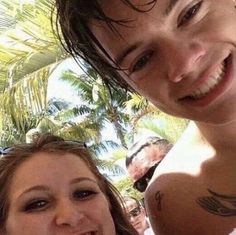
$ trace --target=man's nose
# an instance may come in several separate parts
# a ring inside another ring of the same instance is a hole
[[[66,225],[71,227],[72,228],[78,227],[85,219],[86,217],[85,213],[74,203],[68,200],[63,202],[58,203],[58,205],[56,211],[56,223],[59,227],[60,226]]]
[[[190,41],[192,42],[186,41],[181,41],[177,39],[165,39],[161,44],[160,51],[161,49],[161,55],[163,63],[163,67],[165,70],[165,76],[171,81],[175,83],[179,82],[183,79],[187,77],[198,68],[201,60],[205,56],[206,52],[202,44],[196,42]]]
[[[131,216],[130,218],[130,222],[133,223],[136,221],[136,220],[134,216]]]

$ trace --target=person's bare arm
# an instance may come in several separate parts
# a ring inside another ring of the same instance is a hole
[[[155,233],[159,235],[199,235],[199,227],[195,225],[197,225],[195,217],[196,211],[200,208],[195,202],[192,195],[188,191],[189,183],[184,184],[185,177],[189,179],[186,175],[171,174],[167,174],[159,177],[150,184],[145,194],[145,200],[147,211],[150,221],[152,227]],[[183,179],[183,184],[181,183],[181,179]]]

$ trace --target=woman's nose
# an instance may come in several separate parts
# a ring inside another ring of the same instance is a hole
[[[206,52],[204,48],[200,43],[196,42],[181,41],[176,39],[167,39],[162,43],[161,48],[162,53],[161,53],[163,64],[167,78],[171,81],[177,83],[181,81],[183,79],[189,76],[199,67],[201,60],[205,56]]]
[[[71,227],[74,228],[78,226],[83,222],[86,217],[84,212],[80,209],[79,209],[77,204],[76,206],[73,202],[69,201],[65,201],[67,202],[60,203],[60,204],[56,210],[56,224],[59,226],[66,225]]]

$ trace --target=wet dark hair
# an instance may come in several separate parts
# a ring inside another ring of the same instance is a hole
[[[123,210],[122,198],[115,187],[101,174],[95,164],[95,162],[88,150],[83,143],[75,141],[67,141],[57,136],[52,135],[48,134],[44,134],[33,140],[33,143],[24,143],[8,148],[7,152],[0,156],[0,183],[1,187],[0,194],[0,232],[7,232],[5,229],[6,221],[8,216],[9,204],[9,192],[14,175],[20,165],[31,158],[36,154],[40,152],[51,153],[57,153],[59,157],[67,153],[74,154],[84,162],[97,179],[99,187],[106,197],[109,203],[110,207],[111,214],[114,222],[117,234],[128,235],[138,235],[136,231],[129,222]]]
[[[79,58],[81,58],[95,69],[101,77],[106,85],[113,88],[120,87],[126,90],[135,91],[121,77],[118,72],[119,68],[98,40],[89,27],[89,23],[94,19],[105,23],[111,31],[115,33],[119,37],[121,37],[116,26],[121,26],[128,27],[128,23],[133,20],[129,19],[113,19],[105,14],[101,6],[102,0],[55,0],[56,20],[56,26],[55,31],[61,43],[68,53],[73,56],[76,61],[81,64]],[[145,4],[134,5],[131,0],[119,0],[124,4],[132,9],[141,13],[146,12],[152,9],[156,3],[156,0],[146,0]]]

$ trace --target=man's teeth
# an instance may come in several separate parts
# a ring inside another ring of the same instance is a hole
[[[209,79],[204,84],[191,94],[188,96],[195,99],[197,99],[201,98],[205,96],[217,86],[220,82],[224,76],[225,74],[225,63],[223,62],[215,72],[215,73],[211,75]]]

